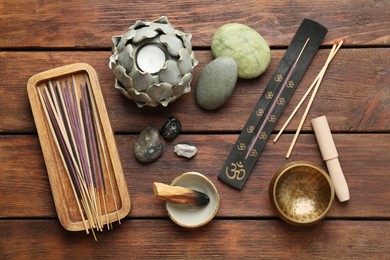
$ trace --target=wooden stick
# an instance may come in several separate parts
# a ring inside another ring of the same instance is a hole
[[[296,142],[303,125],[306,118],[308,114],[315,97],[323,78],[328,67],[333,58],[340,48],[343,43],[344,40],[341,40],[338,44],[338,45],[334,44],[326,62],[323,68],[320,73],[320,75],[321,75],[316,84],[311,97],[306,108],[293,139],[293,140],[286,155],[287,160],[290,157],[291,153]]]
[[[181,204],[187,204],[191,205],[200,206],[208,204],[210,200],[208,196],[201,192],[192,190],[184,187],[178,186],[173,186],[161,183],[154,182],[153,189],[155,196],[174,203]]]
[[[274,143],[277,142],[277,141],[285,129],[301,106],[307,97],[310,93],[313,88],[314,87],[321,76],[321,75],[325,73],[325,67],[323,67],[304,95],[289,117],[284,124],[273,141]],[[330,59],[333,59],[336,53],[335,52],[331,52],[332,58]]]

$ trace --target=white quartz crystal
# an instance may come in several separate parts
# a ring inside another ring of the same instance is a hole
[[[180,156],[184,157],[189,158],[193,157],[197,152],[197,148],[194,146],[193,146],[186,144],[177,144],[174,148],[174,152],[179,156]]]

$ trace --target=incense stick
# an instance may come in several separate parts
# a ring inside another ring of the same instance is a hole
[[[278,94],[275,99],[274,99],[270,109],[269,108],[268,112],[265,117],[256,135],[252,140],[245,157],[245,159],[247,159],[252,150],[264,127],[268,119],[275,107],[280,96],[283,92],[291,76],[295,69],[298,62],[310,39],[311,38],[308,38],[305,43],[300,52],[297,58],[291,68],[286,78],[283,83],[283,84],[278,93]]]
[[[109,181],[114,203],[115,209],[117,216],[119,224],[121,224],[118,207],[117,205],[116,196],[115,196],[112,182],[110,168],[108,164],[109,161],[107,157],[106,147],[104,141],[103,142],[102,128],[100,120],[98,117],[95,117],[95,123],[97,127],[97,131],[100,143],[101,143],[102,152]],[[97,115],[97,109],[96,104],[94,99],[92,99],[92,109],[94,114]],[[88,88],[91,92],[91,85],[88,77],[85,76],[85,81]]]
[[[48,120],[48,123],[50,131],[53,135],[55,144],[58,150],[61,150],[61,148],[57,138],[57,135],[55,131],[53,126],[53,122],[50,120]],[[38,93],[40,100],[43,105],[42,105],[46,118],[50,119],[46,102],[44,100],[41,92],[39,88],[38,89]],[[78,199],[76,199],[77,206],[80,214],[82,218],[82,222],[84,226],[86,233],[89,234],[88,228],[86,225],[86,223],[82,209]],[[71,185],[72,190],[76,198],[78,198],[79,197],[72,180],[71,176],[67,167],[65,167],[65,170],[67,174],[67,176]],[[65,160],[64,156],[61,152],[59,153],[62,163],[63,161],[63,165],[67,164]]]
[[[75,78],[73,75],[71,80],[66,79],[55,83],[51,81],[46,82],[46,84],[39,87],[37,92],[53,139],[64,168],[77,204],[77,207],[87,234],[91,231],[96,241],[96,236],[94,229],[102,231],[106,223],[108,229],[112,228],[108,210],[108,197],[105,176],[108,180],[119,223],[120,221],[117,203],[113,186],[111,179],[111,170],[106,153],[106,143],[103,137],[103,132],[91,86],[88,77],[77,87]]]
[[[275,144],[280,137],[283,132],[297,112],[310,93],[313,88],[316,84],[319,79],[324,72],[322,71],[326,68],[324,67],[323,67],[320,72],[310,86],[293,111],[282,127],[279,131],[277,135],[274,139],[273,141]],[[337,52],[331,52],[331,59],[333,59]],[[337,40],[334,44],[338,44]]]
[[[316,95],[323,78],[329,65],[333,58],[336,54],[345,40],[343,38],[338,44],[334,44],[330,53],[324,66],[321,70],[319,74],[320,75],[317,81],[315,86],[311,97],[308,103],[300,122],[291,144],[287,153],[286,156],[287,160],[289,158],[296,142],[303,125],[306,118],[310,110],[312,104]]]

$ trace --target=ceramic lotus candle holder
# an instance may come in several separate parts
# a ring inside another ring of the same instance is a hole
[[[194,68],[198,63],[192,50],[191,41],[191,34],[182,32],[174,29],[168,21],[167,17],[163,16],[157,20],[151,22],[137,21],[134,25],[130,26],[128,31],[122,35],[112,37],[113,46],[112,51],[112,55],[109,60],[109,66],[115,77],[115,87],[131,100],[135,101],[138,107],[148,106],[155,107],[160,104],[165,107],[171,102],[175,100],[183,94],[191,91],[190,85],[192,78],[192,72]]]

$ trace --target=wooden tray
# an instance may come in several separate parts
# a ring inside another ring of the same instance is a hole
[[[67,174],[61,154],[53,136],[45,111],[38,92],[38,88],[44,88],[49,81],[54,81],[73,80],[78,84],[84,80],[89,79],[89,83],[92,90],[91,99],[94,99],[96,106],[97,116],[101,124],[102,142],[105,148],[105,155],[107,159],[106,167],[103,176],[104,181],[111,181],[111,195],[107,195],[105,214],[100,215],[109,223],[119,221],[130,213],[131,202],[123,172],[114,138],[114,134],[111,127],[95,70],[87,64],[81,63],[77,63],[36,74],[30,78],[27,86],[28,94],[39,138],[47,170],[53,196],[57,213],[60,221],[64,228],[70,231],[80,231],[90,227],[87,220],[83,221],[76,198],[73,191],[71,182]]]

